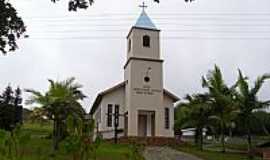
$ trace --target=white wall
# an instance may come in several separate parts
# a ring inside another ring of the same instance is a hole
[[[146,30],[142,29],[133,28],[131,33],[128,38],[127,43],[128,43],[129,38],[131,41],[131,49],[127,54],[127,59],[130,57],[150,58],[155,59],[159,59],[160,57],[160,48],[159,31],[150,30]],[[150,47],[143,47],[143,36],[146,35],[150,36]]]
[[[100,129],[99,131],[107,133],[102,136],[105,138],[112,138],[114,134],[113,135],[114,123],[114,116],[112,121],[113,123],[112,127],[108,127],[107,124],[107,108],[108,104],[112,104],[113,106],[113,114],[115,105],[119,105],[119,112],[120,114],[124,114],[125,110],[125,98],[124,100],[125,94],[125,88],[123,87],[121,88],[120,88],[103,96],[101,103],[101,122]],[[121,116],[119,118],[119,125],[118,129],[123,129],[124,127],[124,118],[125,117]]]
[[[173,137],[174,135],[174,103],[172,99],[166,95],[164,93],[163,104],[164,107],[163,112],[163,117],[162,115],[163,120],[160,122],[163,123],[163,133],[161,133],[165,136]],[[170,125],[169,129],[165,129],[165,107],[168,107],[170,111],[169,115],[170,117]]]

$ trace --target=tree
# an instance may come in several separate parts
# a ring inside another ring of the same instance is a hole
[[[22,92],[21,90],[18,86],[17,89],[13,92],[15,92],[14,95],[15,93],[14,98],[14,104],[15,106],[19,106],[22,102],[22,96],[21,98]]]
[[[71,11],[77,11],[77,9],[86,9],[95,2],[93,1],[95,0],[70,0],[68,4],[68,10]],[[58,1],[61,1],[59,0],[50,0],[55,3]]]
[[[240,120],[245,127],[247,136],[248,147],[248,151],[250,152],[252,148],[251,126],[253,119],[254,121],[254,116],[253,112],[256,110],[264,108],[269,106],[270,105],[270,101],[263,101],[258,99],[258,93],[262,87],[264,82],[269,79],[270,79],[270,74],[265,74],[261,76],[259,76],[255,82],[253,87],[250,87],[248,83],[248,78],[244,77],[240,69],[239,71],[239,75],[237,85],[238,83],[238,89],[235,95],[236,95],[236,99],[238,108],[238,115]]]
[[[46,115],[49,119],[53,120],[53,149],[56,150],[58,149],[58,145],[63,135],[64,122],[67,118],[68,115],[78,116],[82,118],[84,117],[85,113],[79,101],[84,99],[86,96],[82,93],[81,89],[81,85],[77,83],[75,83],[75,78],[69,78],[66,80],[62,81],[58,81],[56,82],[52,80],[49,80],[50,85],[48,91],[46,91],[43,95],[41,92],[30,89],[27,89],[26,92],[32,93],[32,97],[26,101],[29,104],[37,103],[45,110],[46,114]]]
[[[22,36],[26,30],[26,28],[22,19],[18,15],[16,9],[6,0],[0,0],[0,46],[0,53],[1,51],[4,55],[5,54],[9,51],[13,51],[17,49],[17,45],[16,40]]]
[[[19,86],[15,91],[15,93],[10,85],[8,85],[0,97],[0,127],[1,129],[10,130],[8,131],[13,130],[17,123],[22,123],[22,112],[23,110],[21,105],[22,101],[20,89]]]
[[[9,84],[4,91],[1,97],[2,97],[2,103],[7,104],[11,104],[13,100],[13,91],[11,86]]]
[[[252,129],[255,134],[258,135],[265,135],[269,136],[270,132],[269,133],[270,129],[270,114],[265,111],[261,110],[260,110],[253,112],[255,121],[254,122],[252,125]]]
[[[203,129],[207,127],[210,123],[211,120],[210,117],[212,113],[211,106],[208,101],[208,94],[195,94],[191,96],[189,95],[188,94],[185,98],[187,102],[183,102],[179,105],[180,109],[181,109],[185,111],[186,115],[182,120],[182,126],[183,128],[187,126],[191,127],[195,127],[196,133],[195,138],[195,142],[198,143],[199,141],[199,146],[202,151],[203,149]]]
[[[222,75],[221,71],[218,66],[215,65],[215,66],[214,70],[210,71],[206,77],[202,76],[202,87],[207,89],[208,90],[209,98],[210,103],[211,101],[211,106],[215,114],[211,117],[214,118],[219,122],[220,128],[221,138],[222,148],[222,152],[225,152],[225,130],[227,125],[231,124],[231,122],[233,118],[232,114],[235,109],[233,101],[233,96],[235,91],[234,91],[237,85],[235,83],[233,86],[229,87],[226,85]]]
[[[68,136],[65,138],[64,145],[65,150],[69,153],[72,153],[73,157],[73,160],[88,160],[92,156],[93,159],[96,160],[96,153],[101,141],[100,137],[97,137],[93,142],[94,136],[93,138],[94,134],[95,123],[93,119],[89,120],[83,119],[69,115],[67,119],[67,126]]]

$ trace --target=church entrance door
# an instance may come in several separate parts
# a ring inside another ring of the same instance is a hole
[[[147,135],[147,115],[139,115],[138,124],[138,136],[142,137],[146,137]]]
[[[142,137],[151,136],[155,136],[155,112],[153,111],[141,111],[141,109],[138,113],[138,136]]]

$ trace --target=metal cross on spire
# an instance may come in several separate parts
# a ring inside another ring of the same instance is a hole
[[[149,7],[146,5],[145,6],[145,2],[142,2],[142,5],[139,5],[140,9],[141,7],[144,12],[145,8]]]

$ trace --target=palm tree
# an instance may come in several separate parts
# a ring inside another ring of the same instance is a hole
[[[33,90],[34,89],[26,89],[26,92],[33,94],[27,102],[29,104],[37,103],[38,104],[43,108],[46,113],[46,115],[49,119],[53,120],[53,146],[54,150],[58,150],[58,145],[62,136],[63,130],[63,126],[64,120],[66,120],[68,115],[73,115],[77,117],[83,118],[85,112],[84,111],[79,101],[85,98],[86,96],[81,92],[82,85],[75,83],[75,78],[71,77],[73,78],[69,78],[66,80],[62,81],[58,81],[48,80],[50,84],[48,91],[46,91],[43,95],[41,92]]]
[[[221,71],[218,66],[215,65],[215,66],[214,70],[210,71],[206,77],[202,76],[202,86],[203,88],[207,88],[209,96],[209,103],[211,106],[214,113],[214,116],[211,117],[214,118],[218,121],[220,129],[221,137],[222,148],[222,152],[225,152],[225,133],[226,125],[230,124],[232,120],[232,113],[234,109],[233,96],[234,91],[237,85],[236,84],[230,87],[226,85],[222,75]]]
[[[258,93],[262,87],[265,80],[270,79],[270,74],[265,74],[261,76],[259,76],[255,82],[253,87],[250,87],[248,83],[248,78],[244,77],[240,69],[239,71],[239,75],[237,85],[238,83],[238,89],[236,95],[237,104],[238,108],[238,114],[239,118],[243,125],[245,125],[247,137],[248,147],[248,152],[250,152],[252,148],[251,126],[252,119],[253,120],[254,120],[254,116],[253,112],[256,110],[264,108],[269,106],[270,102],[270,101],[262,101],[258,99]]]
[[[189,95],[188,94],[185,98],[186,102],[183,102],[179,104],[180,110],[182,110],[184,111],[186,115],[181,119],[178,119],[180,124],[181,122],[184,129],[187,126],[191,127],[189,126],[195,127],[196,131],[195,138],[195,142],[197,145],[199,141],[199,146],[202,151],[203,149],[203,129],[208,125],[210,124],[210,120],[209,118],[211,114],[211,109],[209,104],[208,103],[208,95],[206,94],[195,94],[191,96]],[[177,112],[180,113],[182,112]]]

